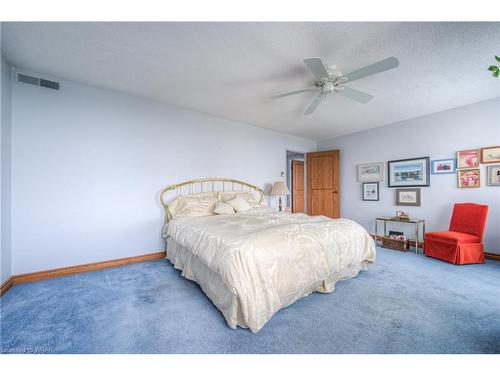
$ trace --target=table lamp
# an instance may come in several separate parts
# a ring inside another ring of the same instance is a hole
[[[279,198],[279,211],[282,212],[282,196],[290,194],[289,190],[283,181],[276,181],[273,186],[270,193],[271,195],[280,197]]]

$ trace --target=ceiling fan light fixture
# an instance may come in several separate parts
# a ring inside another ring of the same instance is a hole
[[[329,81],[329,82],[324,83],[322,87],[322,93],[326,94],[334,91],[335,90],[335,86],[334,83]]]

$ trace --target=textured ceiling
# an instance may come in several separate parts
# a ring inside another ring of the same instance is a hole
[[[496,97],[499,92],[498,80],[493,79],[485,69],[493,62],[493,54],[500,55],[500,23],[2,23],[2,50],[11,63],[24,69],[147,97],[225,118],[318,140],[362,130]],[[335,94],[330,94],[327,101],[313,116],[302,116],[303,111],[313,94],[307,93],[276,100],[269,99],[269,95],[311,85],[314,79],[301,61],[306,58],[319,56],[327,63],[334,63],[345,73],[390,56],[397,56],[401,62],[399,68],[353,82],[349,86],[373,94],[376,98],[367,104],[360,104]]]

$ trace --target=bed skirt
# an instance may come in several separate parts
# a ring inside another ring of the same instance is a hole
[[[186,248],[179,244],[172,238],[168,236],[167,243],[167,259],[173,264],[174,268],[182,271],[182,276],[197,283],[217,308],[221,311],[229,326],[234,329],[238,326],[244,328],[248,328],[239,305],[238,296],[232,292],[230,286],[225,284],[220,275],[201,262],[201,260]],[[337,282],[355,277],[363,270],[367,270],[369,262],[366,260],[331,274],[327,279],[320,280],[316,283],[297,293],[292,293],[282,300],[281,309],[308,295],[313,292],[330,293],[334,291]],[[280,310],[278,308],[273,314]]]

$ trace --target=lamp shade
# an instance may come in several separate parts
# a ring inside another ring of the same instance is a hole
[[[278,181],[276,182],[275,182],[271,190],[270,194],[276,196],[287,195],[291,193],[283,181]]]

